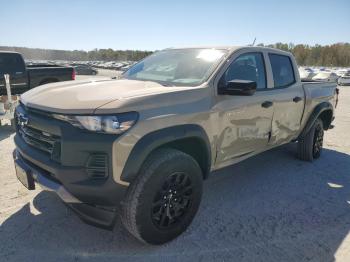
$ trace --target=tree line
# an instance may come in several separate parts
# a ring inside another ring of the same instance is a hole
[[[0,46],[0,50],[15,51],[21,53],[26,59],[37,60],[56,60],[79,61],[97,60],[100,61],[137,61],[151,54],[153,51],[129,50],[97,49],[89,51],[76,50],[70,51],[33,48],[17,47]],[[312,46],[301,44],[296,45],[283,43],[278,43],[269,45],[259,44],[257,45],[275,48],[291,52],[295,57],[299,65],[316,66],[323,66],[346,67],[350,67],[350,43],[339,43],[325,46],[317,45]]]
[[[265,47],[270,47],[275,48],[293,53],[299,65],[314,66],[319,66],[342,67],[350,67],[350,43],[340,43],[329,45],[322,46],[318,45],[313,46],[300,44],[296,45],[292,44],[293,43],[288,44],[282,43],[275,43],[277,44],[267,45]],[[260,44],[257,46],[264,46],[264,44]]]
[[[37,48],[15,47],[4,46],[0,46],[0,50],[9,51],[13,51],[21,53],[25,59],[30,60],[55,60],[78,61],[87,61],[91,60],[100,61],[137,61],[151,54],[151,51],[129,50],[98,49],[90,50],[92,51],[72,50],[74,51],[63,50],[41,49]]]

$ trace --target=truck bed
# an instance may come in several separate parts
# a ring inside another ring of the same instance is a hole
[[[303,116],[302,121],[302,126],[304,126],[306,122],[309,118],[315,107],[324,102],[330,102],[335,108],[337,103],[338,97],[337,85],[335,82],[315,81],[302,81],[302,85],[304,90],[305,96],[305,107]]]

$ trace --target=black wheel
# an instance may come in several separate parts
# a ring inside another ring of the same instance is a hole
[[[322,152],[323,144],[323,138],[324,134],[323,123],[321,119],[317,119],[314,124],[310,130],[303,139],[298,142],[298,158],[305,161],[312,161],[315,159],[319,158]]]
[[[187,229],[192,221],[199,207],[202,194],[202,172],[197,162],[190,156],[180,151],[172,149],[160,149],[150,155],[142,167],[138,177],[130,186],[122,210],[122,222],[129,232],[141,241],[151,244],[162,244],[175,238]]]

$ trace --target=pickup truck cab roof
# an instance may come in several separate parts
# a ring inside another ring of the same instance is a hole
[[[273,48],[256,46],[188,46],[186,47],[173,47],[165,49],[166,50],[172,50],[191,49],[211,49],[222,50],[226,50],[228,51],[228,55],[230,55],[235,52],[242,49],[246,50],[257,51],[264,51],[276,53],[293,56],[292,53],[285,51]]]

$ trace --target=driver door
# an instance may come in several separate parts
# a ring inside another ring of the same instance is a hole
[[[257,82],[257,91],[251,96],[225,95],[218,95],[216,109],[219,113],[218,120],[218,128],[219,134],[217,142],[217,156],[216,163],[218,164],[233,160],[237,158],[245,156],[265,148],[271,135],[271,128],[273,113],[273,102],[270,92],[264,92],[267,87],[267,81],[264,57],[263,53],[259,52],[252,52],[250,53],[244,53],[238,56],[229,66],[221,77],[218,84],[218,88],[223,88],[230,80],[248,80]]]

